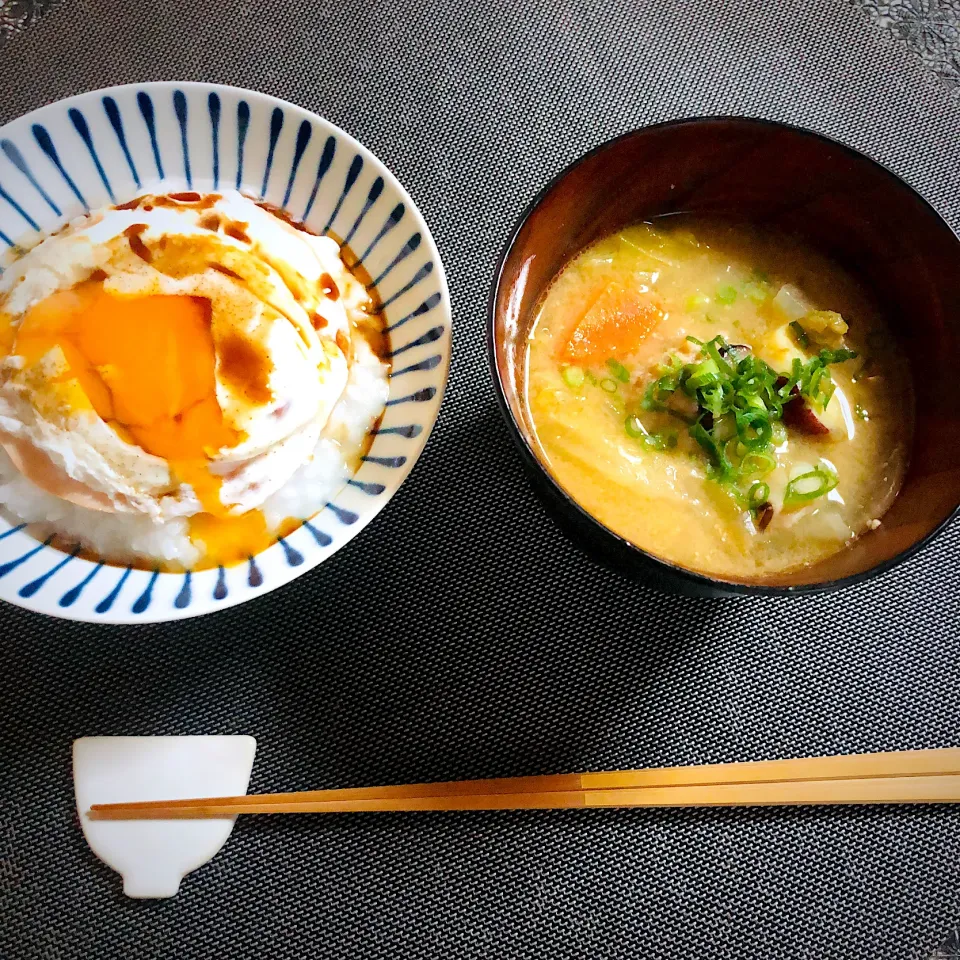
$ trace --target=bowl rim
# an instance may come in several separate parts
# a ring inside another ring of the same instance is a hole
[[[522,208],[507,236],[497,261],[487,304],[486,347],[498,404],[513,440],[527,461],[549,485],[550,491],[592,528],[613,541],[622,550],[649,564],[666,579],[680,580],[700,594],[719,594],[749,596],[795,596],[829,592],[860,584],[886,573],[914,556],[939,535],[960,515],[960,503],[929,532],[897,554],[861,572],[837,579],[787,586],[732,581],[693,570],[657,556],[633,543],[611,529],[587,511],[554,477],[542,462],[517,420],[507,399],[503,378],[497,360],[496,305],[503,282],[504,269],[519,236],[530,218],[552,191],[569,175],[587,161],[622,142],[660,130],[695,125],[733,122],[747,126],[770,127],[818,140],[860,162],[870,165],[891,181],[893,186],[904,189],[914,196],[959,246],[960,238],[927,198],[903,178],[881,162],[831,136],[791,123],[765,118],[731,114],[708,114],[660,121],[638,127],[603,141],[566,164],[546,182]]]
[[[316,569],[356,538],[380,515],[398,492],[420,460],[437,425],[448,385],[453,352],[453,311],[446,271],[432,230],[419,204],[415,201],[398,176],[376,152],[333,121],[308,107],[257,89],[212,81],[181,79],[175,77],[90,87],[45,103],[0,124],[0,136],[12,127],[37,121],[53,109],[68,107],[105,94],[189,90],[199,94],[216,93],[227,96],[240,96],[309,120],[373,163],[410,212],[422,235],[423,248],[433,262],[440,300],[438,305],[445,334],[437,343],[441,359],[437,369],[435,393],[423,407],[428,411],[423,421],[423,432],[414,438],[404,464],[390,471],[396,481],[374,499],[370,510],[358,516],[346,536],[334,538],[333,544],[311,553],[299,567],[282,570],[280,574],[261,584],[239,592],[233,589],[223,598],[215,597],[214,602],[192,603],[184,609],[150,607],[144,614],[113,605],[108,612],[91,615],[82,610],[51,605],[42,591],[29,598],[5,590],[1,600],[25,610],[65,620],[108,626],[163,624],[210,615],[259,599]],[[157,579],[171,580],[215,575],[217,566],[184,573],[109,564],[104,561],[86,561],[98,568],[106,565],[128,573],[146,572],[150,579],[145,594],[150,594]],[[280,538],[252,558],[258,560],[284,540]],[[330,499],[333,504],[349,487],[349,481]],[[116,587],[117,592],[124,586],[125,574]],[[35,540],[39,547],[57,549]],[[3,536],[21,531],[12,527]],[[218,569],[228,571],[239,564]],[[176,180],[174,174],[162,180]]]

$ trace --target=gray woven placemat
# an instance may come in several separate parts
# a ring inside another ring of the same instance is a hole
[[[887,13],[837,2],[608,2],[601,0],[309,3],[65,0],[36,24],[0,41],[0,120],[79,90],[134,80],[175,77],[215,80],[263,89],[316,110],[366,142],[408,186],[434,229],[450,278],[455,314],[454,369],[437,433],[401,494],[363,536],[311,575],[248,606],[177,626],[108,629],[59,624],[5,606],[0,627],[0,957],[46,960],[156,958],[651,958],[928,960],[960,917],[960,811],[952,809],[622,811],[241,820],[220,857],[186,881],[174,902],[132,903],[84,845],[72,814],[69,742],[89,734],[250,733],[260,740],[253,789],[264,790],[949,745],[960,743],[960,531],[956,528],[893,575],[838,595],[792,601],[701,601],[664,597],[601,568],[566,542],[533,499],[496,411],[482,343],[486,296],[496,256],[515,216],[542,181],[591,145],[653,119],[726,111],[790,120],[836,136],[891,165],[960,226],[960,105],[947,75],[936,75],[907,44],[870,21]]]

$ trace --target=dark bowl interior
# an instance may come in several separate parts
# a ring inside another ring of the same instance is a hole
[[[960,376],[960,242],[927,202],[891,172],[857,152],[811,132],[771,122],[737,118],[703,118],[648,127],[606,143],[571,166],[548,185],[523,216],[504,253],[493,292],[489,332],[492,364],[505,415],[544,493],[561,514],[607,556],[638,567],[662,585],[696,593],[790,592],[825,589],[884,570],[919,547],[949,519],[960,503],[960,409],[956,394]],[[916,396],[916,427],[910,466],[902,491],[880,526],[839,553],[811,566],[761,580],[728,581],[687,571],[633,547],[586,515],[554,481],[539,459],[522,396],[523,350],[537,304],[560,269],[585,246],[626,225],[678,213],[706,215],[775,228],[798,237],[860,278],[873,293],[912,368]]]

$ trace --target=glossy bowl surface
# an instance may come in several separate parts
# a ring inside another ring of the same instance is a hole
[[[960,241],[930,205],[901,179],[868,157],[822,135],[775,122],[733,117],[715,117],[675,121],[640,129],[599,146],[559,174],[530,204],[508,240],[494,280],[488,323],[488,345],[494,379],[503,413],[539,491],[558,519],[584,545],[615,566],[630,568],[661,587],[699,595],[813,592],[857,582],[884,571],[914,553],[948,522],[960,504],[960,407],[957,400],[960,364]],[[523,398],[523,354],[537,305],[561,268],[589,244],[627,225],[680,213],[716,217],[769,227],[797,236],[863,280],[880,304],[913,372],[917,419],[911,461],[902,491],[880,526],[840,552],[813,565],[760,580],[728,580],[690,570],[634,546],[595,520],[554,480],[542,460]]]
[[[70,555],[37,541],[28,530],[0,519],[0,598],[43,613],[95,622],[163,621],[212,612],[256,597],[309,571],[357,535],[383,509],[418,459],[437,417],[450,365],[451,321],[448,290],[441,262],[427,225],[407,193],[377,158],[343,131],[301,107],[252,91],[204,83],[156,82],[109,88],[58,101],[0,127],[0,256],[16,244],[27,246],[85,212],[152,192],[234,188],[277,205],[318,233],[332,232],[352,246],[383,304],[393,364],[387,407],[359,470],[319,514],[244,564],[175,574],[113,566]]]

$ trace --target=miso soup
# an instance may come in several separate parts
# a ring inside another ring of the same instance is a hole
[[[602,524],[650,553],[696,571],[731,579],[759,579],[818,561],[879,524],[897,494],[906,470],[913,423],[913,403],[909,371],[868,292],[836,265],[785,236],[708,222],[672,219],[626,229],[587,248],[563,269],[543,299],[529,337],[525,372],[526,402],[543,460],[562,487]]]

